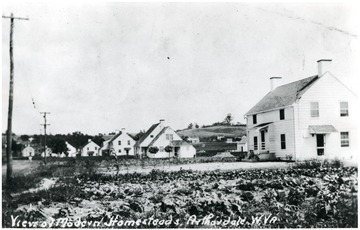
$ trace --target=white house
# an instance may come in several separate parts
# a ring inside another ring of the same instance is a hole
[[[101,147],[96,144],[96,143],[89,139],[87,144],[81,148],[80,152],[81,154],[81,156],[97,156],[98,154],[98,152],[100,148]]]
[[[67,149],[68,155],[68,157],[76,157],[77,152],[75,147],[74,147],[70,144],[67,142],[66,141],[66,146],[68,150]]]
[[[150,158],[169,158],[173,157],[186,158],[191,158],[195,157],[196,153],[196,149],[190,144],[182,140],[182,139],[174,130],[167,126],[164,126],[164,120],[160,120],[160,122],[151,126],[143,136],[139,140],[135,145],[135,150],[137,155],[141,157],[146,156]],[[148,150],[153,147],[155,147],[159,150],[155,153],[152,153]],[[171,151],[166,153],[165,149],[167,146],[171,146]]]
[[[200,141],[199,137],[188,137],[187,141],[193,144],[201,143],[200,142]]]
[[[357,101],[357,97],[354,93],[329,71],[331,60],[318,60],[318,75],[299,80],[285,85],[280,86],[270,92],[246,113],[247,125],[248,149],[256,154],[265,153],[275,153],[275,158],[298,160],[318,158],[317,159],[331,158],[351,159],[357,156],[358,144],[356,141],[358,137],[357,121],[359,112]]]
[[[46,153],[46,157],[52,156],[53,153],[52,152],[51,148],[46,147],[46,151],[45,149]],[[42,157],[44,157],[44,151],[42,151],[41,156]]]
[[[105,135],[102,137],[104,140],[100,149],[99,150],[99,155],[101,156],[110,155],[110,143],[109,145],[110,140],[116,135],[106,135],[105,137]]]
[[[25,147],[22,151],[22,157],[26,157],[33,156],[35,155],[35,151],[34,148],[33,148],[29,145]]]
[[[243,152],[247,152],[248,148],[247,150],[247,138],[244,134],[239,142],[235,142],[237,143],[237,151]]]
[[[110,139],[107,144],[110,150],[110,153],[119,156],[123,155],[124,156],[134,156],[135,154],[134,146],[136,142],[128,133],[127,134],[124,128]]]

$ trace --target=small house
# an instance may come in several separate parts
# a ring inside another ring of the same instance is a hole
[[[21,154],[22,152],[22,157],[28,157],[32,156],[32,158],[35,154],[35,149],[29,145],[28,145],[22,150]]]
[[[87,144],[86,144],[81,148],[80,152],[81,156],[85,157],[90,156],[97,156],[100,148],[100,146],[96,144],[96,143],[89,139]]]

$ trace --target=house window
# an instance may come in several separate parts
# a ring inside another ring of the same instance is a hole
[[[254,136],[254,150],[258,150],[258,137],[256,136]]]
[[[130,140],[127,141],[128,145],[130,145]]]
[[[281,134],[280,136],[281,142],[281,149],[286,149],[286,138],[285,134]]]
[[[119,139],[118,144],[119,145],[121,145],[121,141]]]
[[[348,102],[340,102],[340,116],[343,117],[349,116]]]
[[[97,150],[97,147],[95,147],[95,150]]]
[[[160,146],[159,149],[160,152],[164,152],[164,147],[162,146]]]
[[[285,110],[284,109],[280,109],[279,112],[280,120],[284,120],[285,118]]]
[[[172,142],[173,138],[173,134],[166,134],[166,140],[171,140]]]
[[[252,116],[253,118],[253,124],[257,124],[257,115],[256,114]]]
[[[87,147],[87,150],[89,150],[89,147]]]
[[[319,117],[319,103],[317,102],[311,102],[311,117]]]
[[[340,132],[341,142],[341,147],[349,147],[349,132]]]
[[[118,153],[121,153],[121,149],[120,150],[119,148]]]

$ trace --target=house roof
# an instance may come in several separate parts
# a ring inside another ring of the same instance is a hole
[[[203,151],[219,151],[236,150],[237,148],[237,143],[233,143],[217,142],[209,142],[205,143],[193,144],[197,151],[205,150]]]
[[[240,141],[239,143],[242,144],[246,144],[247,142],[247,137],[245,136],[243,136]]]
[[[109,143],[112,142],[123,133],[121,131],[119,132],[115,135],[109,140]]]
[[[119,132],[115,135],[108,141],[109,143],[115,141],[113,140],[117,140],[115,139],[120,136],[122,133],[122,131]],[[130,137],[130,138],[134,139],[133,138],[129,133],[127,133]]]
[[[231,157],[231,158],[236,157],[229,152],[220,152],[222,153],[218,153],[212,157],[228,158]]]
[[[191,145],[191,144],[183,140],[174,140],[170,142],[172,143],[171,144],[175,147],[179,147],[183,145]]]
[[[104,140],[105,141],[112,139],[114,135],[103,135],[102,137]]]
[[[80,145],[80,149],[82,149],[90,143],[92,142],[99,147],[101,147],[99,145],[94,142],[94,141],[91,140],[89,141],[85,144],[81,146]]]
[[[249,115],[254,114],[265,111],[288,106],[293,104],[296,100],[300,98],[303,94],[315,81],[319,79],[318,76],[314,76],[306,78],[291,83],[280,86],[270,92],[264,97],[252,108],[244,115]]]
[[[158,124],[154,124],[145,132],[147,133],[143,134],[141,138],[136,142],[135,147],[139,147],[140,145],[152,132],[160,123],[156,123]]]
[[[165,131],[165,130],[169,128],[170,127],[164,127],[154,139],[150,142],[148,146],[152,146],[153,144],[153,142],[154,144],[157,139],[158,141],[158,139]]]

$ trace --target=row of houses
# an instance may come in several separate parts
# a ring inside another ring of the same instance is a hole
[[[357,95],[329,71],[332,61],[328,59],[322,59],[318,61],[318,74],[274,88],[267,94],[245,114],[246,121],[247,139],[242,140],[242,146],[237,145],[235,150],[245,151],[257,155],[271,155],[278,159],[294,160],[334,158],[345,159],[357,159],[358,143],[358,119],[359,111]],[[151,126],[137,142],[124,130],[106,139],[101,147],[90,140],[80,151],[81,156],[112,155],[132,155],[140,157],[146,156],[150,158],[181,157],[195,157],[196,151],[193,145],[185,141],[168,126],[164,126],[164,120],[160,120],[160,122]],[[206,148],[211,149],[216,148],[211,144],[200,143],[197,138],[189,138],[199,151],[205,151]],[[234,151],[235,146],[228,151]],[[70,147],[75,154],[77,151]],[[228,140],[228,145],[233,141]],[[171,152],[167,147],[171,146]]]
[[[104,141],[101,147],[92,141],[90,141],[81,149],[81,156],[101,155],[99,156],[108,155],[122,156],[123,155],[130,156],[156,158],[166,158],[170,157],[189,158],[195,157],[196,153],[196,150],[193,145],[183,140],[171,127],[164,125],[164,120],[160,120],[159,123],[153,124],[141,137],[138,141],[135,141],[130,134],[123,129],[113,136]]]
[[[69,157],[74,157],[78,154],[83,157],[92,156],[107,156],[111,155],[120,156],[130,156],[154,158],[167,158],[171,157],[188,158],[193,158],[196,154],[196,150],[193,145],[185,141],[170,127],[164,125],[164,120],[160,120],[159,123],[153,124],[141,137],[138,141],[135,141],[132,136],[123,129],[116,134],[102,137],[105,139],[101,146],[89,139],[87,143],[77,151],[73,146],[66,142]],[[29,145],[23,152],[23,156],[26,157],[30,156],[33,150]],[[53,154],[49,148],[46,155],[49,156],[65,157],[65,153],[57,154]],[[43,152],[41,156],[45,156]]]

